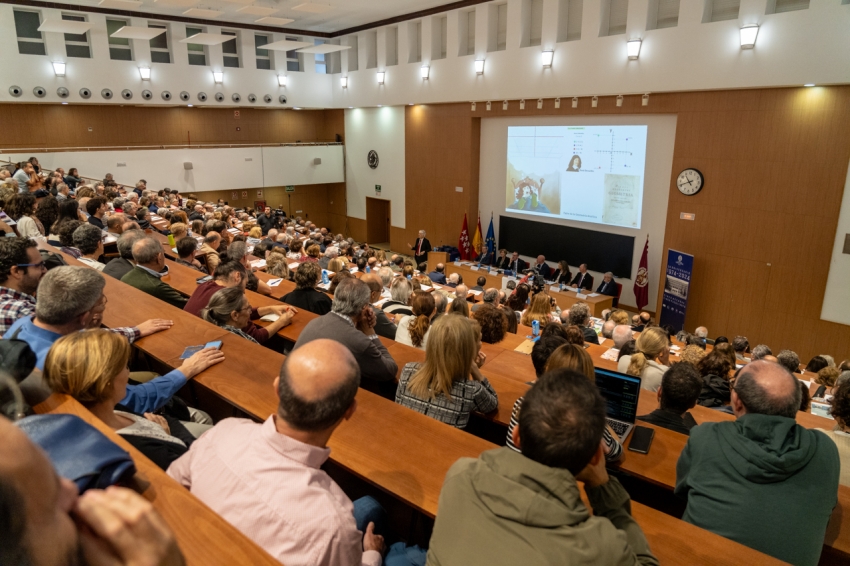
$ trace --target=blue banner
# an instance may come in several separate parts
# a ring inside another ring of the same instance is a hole
[[[664,288],[659,325],[669,324],[677,331],[683,330],[692,274],[693,256],[676,250],[668,249],[667,267],[663,284]]]

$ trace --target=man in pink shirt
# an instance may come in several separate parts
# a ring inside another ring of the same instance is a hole
[[[288,566],[381,566],[384,538],[374,533],[374,523],[369,522],[362,536],[357,527],[355,506],[337,484],[320,468],[330,455],[327,443],[337,426],[352,416],[356,407],[355,397],[360,383],[359,367],[350,351],[338,342],[322,339],[306,344],[288,356],[274,385],[280,399],[278,411],[261,424],[245,419],[225,419],[198,439],[188,452],[169,466],[168,474],[273,556]]]

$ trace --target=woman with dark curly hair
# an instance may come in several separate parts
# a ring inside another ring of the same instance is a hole
[[[59,203],[53,195],[48,196],[43,198],[38,202],[38,206],[34,213],[34,217],[37,218],[45,229],[49,229],[59,218]]]
[[[850,382],[844,382],[835,390],[830,413],[835,420],[836,426],[830,431],[816,429],[827,434],[835,443],[838,449],[840,460],[840,470],[839,483],[846,486],[850,486]]]
[[[698,405],[709,407],[717,407],[729,405],[731,400],[730,373],[735,367],[728,354],[724,349],[716,347],[698,362],[696,367],[703,379],[703,388],[698,401]]]
[[[482,338],[482,342],[492,344],[500,343],[504,338],[508,330],[509,321],[507,316],[504,311],[490,304],[483,303],[473,314],[473,319],[477,321],[481,328]],[[515,315],[511,314],[515,321]]]

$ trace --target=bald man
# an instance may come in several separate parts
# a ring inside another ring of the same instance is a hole
[[[798,380],[779,364],[761,360],[750,363],[740,370],[731,393],[731,405],[737,420],[701,424],[691,430],[688,442],[678,461],[675,493],[688,500],[683,520],[790,563],[813,565],[818,563],[829,519],[837,500],[840,461],[837,447],[826,434],[797,425],[795,418],[801,403],[801,389]]]
[[[75,483],[58,476],[47,457],[20,429],[0,416],[0,527],[2,531],[0,549],[0,564],[26,564],[36,566],[79,566],[91,564],[181,566],[184,561],[171,531],[149,502],[131,490],[113,487],[104,490],[90,490],[80,497]]]
[[[361,518],[363,507],[380,507],[372,500],[353,503],[321,467],[330,454],[327,444],[335,429],[354,414],[360,378],[359,366],[348,348],[333,340],[317,339],[301,346],[287,357],[274,384],[279,400],[278,411],[261,424],[245,419],[226,418],[195,442],[190,451],[169,466],[168,474],[274,557],[288,566],[381,565],[384,545],[382,537],[374,534],[374,524]]]

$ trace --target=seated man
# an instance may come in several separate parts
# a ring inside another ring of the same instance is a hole
[[[613,273],[609,271],[604,274],[603,279],[596,291],[597,293],[609,296],[615,297],[615,301],[613,305],[615,307],[617,306],[616,299],[618,292],[618,288],[613,279]]]
[[[837,448],[830,438],[818,431],[806,429],[796,423],[795,417],[801,404],[801,390],[797,380],[781,365],[762,360],[747,364],[739,373],[731,393],[731,405],[737,420],[707,423],[694,428],[677,464],[676,494],[688,500],[683,520],[792,564],[818,564],[828,522],[836,504],[840,463]]]
[[[145,233],[139,229],[133,230],[125,230],[118,239],[117,244],[117,249],[120,257],[113,259],[107,263],[102,272],[107,275],[119,280],[136,266],[133,261],[132,248],[137,241],[146,237]]]
[[[616,479],[608,477],[601,440],[606,422],[605,403],[594,384],[578,372],[562,369],[544,374],[525,396],[517,427],[513,430],[513,442],[522,453],[504,447],[486,451],[477,459],[461,458],[447,472],[439,500],[439,511],[434,525],[427,563],[448,566],[479,564],[506,566],[629,564],[658,565],[639,526],[630,514],[628,494]],[[582,502],[577,481],[582,482],[593,513]]]
[[[659,407],[647,415],[636,417],[640,420],[687,435],[697,423],[688,411],[695,406],[700,396],[703,383],[701,375],[691,363],[675,363],[663,375],[661,385],[657,392]]]
[[[181,294],[175,289],[160,279],[168,273],[165,269],[165,257],[161,245],[155,240],[151,238],[143,238],[134,244],[132,250],[134,260],[136,264],[134,268],[122,277],[121,281],[178,308],[184,308],[188,299]]]
[[[195,257],[197,249],[197,240],[189,236],[185,236],[176,242],[176,247],[178,256],[177,263],[190,268],[204,274],[208,274],[206,269]]]
[[[608,339],[613,339],[613,331],[617,324],[612,320],[608,320],[603,323],[601,330],[601,337]]]
[[[447,287],[456,288],[459,284],[461,279],[459,273],[453,273],[448,276],[446,283]]]
[[[19,319],[34,314],[36,307],[35,295],[40,281],[46,271],[45,267],[35,241],[27,238],[11,237],[2,237],[0,241],[0,337],[6,334],[7,330]]]
[[[651,321],[651,316],[647,311],[643,311],[638,315],[633,316],[633,323],[632,330],[636,332],[642,332],[648,326]]]
[[[465,301],[469,295],[469,290],[467,286],[461,283],[455,287],[456,300],[460,300]]]
[[[445,274],[444,275],[445,265],[442,263],[438,263],[435,268],[435,271],[430,272],[428,275],[432,282],[443,285],[447,284],[447,280]]]
[[[579,266],[579,269],[572,281],[571,286],[581,289],[590,290],[593,288],[593,276],[587,272],[587,264],[584,263]]]
[[[471,309],[472,312],[476,312],[482,304],[491,304],[495,306],[498,306],[500,302],[500,291],[495,288],[490,288],[483,292],[482,299],[483,302],[474,304]]]
[[[476,281],[476,285],[470,290],[474,291],[478,291],[482,292],[486,289],[484,289],[484,285],[486,285],[487,281],[486,277],[482,276],[479,276]]]
[[[279,400],[278,411],[261,424],[245,419],[225,419],[194,443],[189,452],[169,466],[168,474],[283,564],[290,566],[381,565],[384,546],[382,537],[374,533],[374,525],[364,514],[365,508],[375,506],[374,501],[353,503],[321,467],[331,453],[327,443],[338,426],[354,414],[356,407],[355,397],[360,381],[358,363],[344,345],[320,338],[292,352],[286,359],[274,384]]]
[[[615,327],[612,333],[612,339],[614,342],[614,348],[621,349],[625,344],[634,339],[633,332],[630,326],[622,324]]]
[[[372,309],[376,317],[375,331],[378,335],[389,339],[394,340],[396,335],[397,327],[387,316],[381,308],[373,305],[380,300],[383,289],[382,278],[374,273],[361,275],[363,276],[359,279],[369,286],[371,292],[370,301],[372,305]]]
[[[395,395],[395,382],[398,366],[374,330],[377,320],[370,304],[371,290],[367,284],[355,278],[347,278],[340,282],[335,292],[331,312],[315,319],[306,325],[300,334],[293,351],[314,340],[328,338],[340,342],[350,350],[359,366],[364,385],[392,399]]]
[[[534,263],[533,268],[543,279],[548,280],[552,272],[551,268],[545,261],[545,257],[544,255],[537,256],[535,264]]]
[[[221,245],[221,236],[218,232],[210,231],[207,234],[202,245],[198,250],[196,255],[200,255],[204,256],[208,273],[214,273],[217,266],[222,260],[220,255],[217,251]]]
[[[582,331],[585,341],[592,344],[599,344],[598,336],[593,328],[589,328],[590,318],[590,309],[586,303],[575,303],[570,307],[569,311],[562,311],[561,314],[562,323],[566,325],[575,325]]]
[[[316,262],[307,262],[300,264],[293,277],[297,288],[282,297],[282,301],[293,306],[316,314],[323,315],[331,312],[332,300],[328,295],[316,288],[321,279],[322,270]]]
[[[750,346],[748,341],[746,337],[742,336],[736,336],[732,342],[732,346],[735,352],[736,359],[740,361],[748,362],[751,360],[745,356],[750,352]]]
[[[0,563],[5,565],[90,564],[180,566],[186,564],[171,530],[149,501],[129,489],[112,487],[102,490],[93,489],[80,496],[74,483],[58,475],[43,451],[16,426],[0,416],[0,523],[3,527]]]

